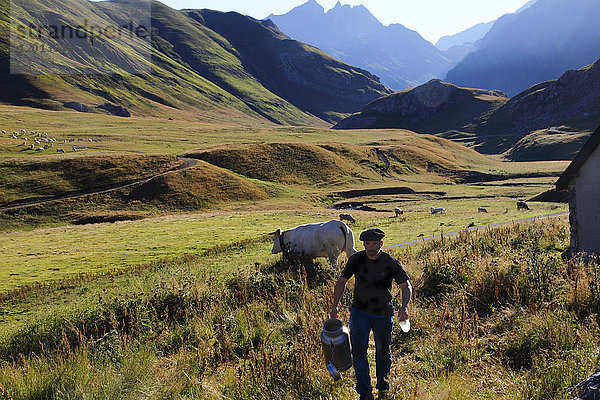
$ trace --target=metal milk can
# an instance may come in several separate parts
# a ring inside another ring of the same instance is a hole
[[[343,325],[341,320],[337,319],[329,319],[324,323],[321,335],[322,346],[325,360],[329,372],[335,380],[341,379],[340,371],[344,371],[348,369],[352,366],[352,360],[351,347],[348,328]]]

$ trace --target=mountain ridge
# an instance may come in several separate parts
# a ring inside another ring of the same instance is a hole
[[[600,57],[600,31],[597,22],[600,17],[600,3],[595,0],[539,0],[532,5],[519,13],[505,15],[499,19],[481,41],[478,49],[468,55],[452,69],[447,74],[444,80],[462,86],[504,90],[511,97],[540,82],[556,79],[566,70],[581,68],[593,62]]]
[[[453,62],[446,53],[438,49],[416,32],[398,24],[384,25],[373,16],[365,6],[342,5],[340,1],[327,12],[313,0],[310,0],[285,14],[268,16],[278,27],[290,37],[315,46],[327,53],[345,62],[367,70],[378,76],[384,84],[397,91],[416,86],[431,79],[443,77]]]

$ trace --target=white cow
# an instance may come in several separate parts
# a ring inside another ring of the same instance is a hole
[[[327,257],[330,263],[333,267],[337,267],[337,261],[340,254],[345,251],[348,257],[355,253],[353,233],[351,229],[344,223],[338,220],[331,220],[326,222],[301,225],[294,228],[283,231],[279,228],[273,233],[273,244],[272,253],[276,254],[284,250],[284,253],[289,252],[312,259],[319,257]]]
[[[445,214],[445,208],[440,208],[430,207],[431,214]]]
[[[395,214],[395,217],[399,217],[398,216],[403,214],[403,210],[399,208],[395,208],[394,210]]]

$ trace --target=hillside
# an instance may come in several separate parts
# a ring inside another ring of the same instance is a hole
[[[472,146],[482,153],[501,154],[514,161],[551,160],[568,160],[573,158],[589,134],[595,130],[600,122],[600,60],[581,69],[567,71],[559,79],[539,83],[510,99],[498,91],[460,88],[455,85],[435,80],[419,87],[385,96],[368,104],[360,111],[334,125],[333,129],[386,128],[399,128],[412,130],[416,132],[436,134]]]
[[[512,96],[540,82],[556,79],[567,70],[580,68],[593,62],[600,57],[600,31],[597,22],[600,17],[600,3],[596,0],[540,0],[520,13],[506,15],[500,18],[482,40],[477,51],[470,54],[455,67],[447,73],[445,80],[462,86],[501,90]]]
[[[358,112],[334,125],[333,129],[391,128],[406,129],[422,133],[440,133],[455,130],[465,132],[473,131],[477,123],[485,116],[491,113],[509,100],[502,92],[476,89],[460,88],[455,85],[436,80],[431,81],[415,88],[395,93],[376,100],[368,104]]]
[[[310,0],[282,15],[271,15],[267,18],[271,20],[290,37],[315,46],[342,61],[365,69],[380,77],[383,84],[395,90],[401,90],[419,85],[431,79],[443,77],[452,64],[452,60],[442,51],[438,49],[415,32],[399,24],[385,26],[372,15],[367,8],[361,5],[355,6],[343,5],[339,2],[331,9],[326,12],[315,0]]]
[[[305,185],[322,188],[341,187],[352,187],[356,185],[369,185],[369,181],[374,182],[389,182],[385,185],[406,179],[410,176],[438,176],[444,181],[453,181],[461,177],[495,165],[494,161],[470,149],[445,139],[403,131],[392,143],[376,143],[365,145],[334,143],[323,145],[296,143],[273,143],[218,146],[201,151],[186,152],[186,157],[201,159],[219,167],[249,178],[289,185]]]
[[[484,123],[477,127],[477,134],[483,137],[487,135],[504,135],[510,139],[499,151],[504,151],[516,143],[515,148],[508,151],[508,156],[514,160],[559,159],[572,159],[585,139],[581,137],[581,133],[588,134],[594,131],[600,122],[600,59],[594,63],[579,70],[571,70],[564,73],[559,79],[540,83],[514,97],[492,114]]]
[[[230,23],[233,18],[238,29],[249,35],[250,42],[269,44],[269,48],[251,47],[236,49],[240,37],[227,38],[228,32],[217,33],[205,25],[201,18],[194,19],[159,2],[152,2],[151,20],[142,20],[148,4],[123,0],[107,2],[91,2],[83,0],[66,0],[59,16],[50,2],[16,4],[12,10],[26,24],[37,26],[76,26],[84,21],[99,27],[116,27],[126,18],[152,25],[151,38],[140,38],[130,34],[128,40],[99,36],[89,43],[58,42],[52,37],[44,38],[50,45],[62,49],[62,53],[42,52],[33,57],[25,52],[19,54],[20,67],[26,68],[23,75],[8,75],[9,67],[15,67],[15,58],[8,59],[8,39],[0,42],[1,79],[4,84],[0,99],[4,103],[62,109],[64,103],[74,101],[82,104],[93,112],[106,112],[98,107],[108,102],[124,107],[138,115],[173,116],[230,122],[272,122],[280,124],[298,124],[323,125],[357,109],[370,100],[389,92],[367,72],[336,61],[316,49],[291,40],[272,27],[250,18],[239,15],[212,13],[210,19],[212,26]],[[266,82],[264,78],[266,74],[251,55],[263,51],[272,55],[270,61],[279,60],[280,75],[276,81]],[[306,107],[308,97],[324,97],[323,102]],[[2,26],[7,29],[9,22],[7,10],[3,10]],[[302,94],[293,96],[284,90],[288,85]],[[97,70],[101,74],[88,74]]]
[[[268,21],[247,23],[249,18],[236,13],[225,13],[208,10],[184,10],[183,13],[226,38],[238,53],[243,61],[244,67],[260,84],[271,92],[288,101],[298,108],[309,112],[329,122],[339,120],[339,113],[352,113],[382,93],[389,93],[388,89],[378,83],[378,79],[367,71],[347,65],[332,58],[318,50],[295,40],[291,40]]]

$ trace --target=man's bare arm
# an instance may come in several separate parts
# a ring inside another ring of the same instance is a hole
[[[402,304],[398,312],[398,320],[401,321],[408,319],[408,307],[410,300],[412,296],[412,287],[409,280],[400,285],[402,296]]]
[[[333,301],[332,308],[330,314],[330,318],[338,318],[338,309],[339,303],[344,292],[346,284],[348,280],[340,276],[337,281],[334,288]]]

